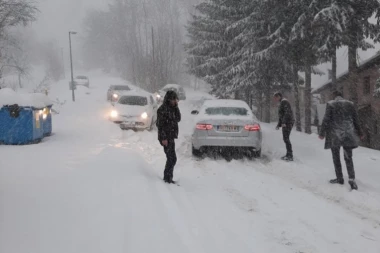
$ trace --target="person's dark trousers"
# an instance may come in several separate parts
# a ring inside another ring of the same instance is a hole
[[[167,160],[164,173],[164,180],[168,181],[173,180],[173,176],[174,166],[176,165],[177,159],[176,153],[175,150],[175,141],[173,140],[168,140],[168,145],[166,146],[164,146],[164,151],[166,155],[167,159]]]
[[[349,148],[343,147],[344,153],[344,157],[349,177],[349,179],[355,179],[355,174],[353,161],[352,157],[353,155],[352,148]],[[343,179],[343,175],[341,162],[340,157],[340,147],[332,147],[331,149],[332,153],[335,170],[337,179]]]
[[[287,152],[286,156],[292,158],[293,158],[293,154],[292,145],[290,141],[290,136],[292,129],[293,126],[292,125],[288,125],[290,126],[282,127],[283,139],[286,145]]]

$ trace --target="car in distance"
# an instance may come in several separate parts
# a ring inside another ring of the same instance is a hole
[[[197,115],[196,124],[192,136],[192,152],[194,156],[200,156],[211,149],[227,153],[236,152],[240,154],[245,154],[249,157],[261,157],[262,137],[261,126],[250,108],[244,101],[222,99],[224,100],[206,100],[200,109],[192,111],[192,114]]]
[[[186,100],[186,93],[184,89],[181,85],[175,84],[167,84],[155,94],[158,102],[162,102],[164,98],[164,97],[169,90],[174,91],[177,93],[179,100]]]
[[[75,84],[78,85],[84,86],[88,88],[89,88],[90,82],[88,77],[86,76],[77,76],[74,80]]]
[[[125,92],[133,90],[127,85],[111,85],[108,90],[107,93],[107,101],[116,101],[118,100],[120,95]]]
[[[121,95],[117,102],[113,103],[113,107],[111,111],[109,116],[111,121],[120,124],[120,128],[123,130],[131,129],[138,130],[152,130],[157,119],[157,104],[152,95],[148,93],[142,92],[134,92],[132,91]]]

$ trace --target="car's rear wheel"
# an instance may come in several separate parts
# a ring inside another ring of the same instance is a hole
[[[253,152],[254,158],[260,158],[261,156],[261,149]]]
[[[194,146],[192,146],[192,155],[196,157],[200,157],[204,154],[199,150],[194,148]]]
[[[248,152],[247,153],[247,158],[251,160],[252,159],[256,158],[260,158],[261,156],[261,149],[259,150],[257,150],[253,148],[251,150],[250,148]]]

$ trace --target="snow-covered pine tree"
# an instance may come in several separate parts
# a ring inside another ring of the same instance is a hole
[[[313,46],[316,35],[313,31],[312,23],[314,15],[314,11],[311,4],[314,0],[305,0],[303,1],[296,1],[297,5],[296,17],[298,17],[295,23],[291,29],[288,43],[291,51],[296,51],[300,58],[295,60],[301,63],[301,68],[305,73],[305,89],[304,96],[305,118],[305,132],[311,134],[311,90],[312,68],[313,65],[317,65],[318,61],[316,54],[316,47]]]
[[[233,51],[231,55],[233,59],[233,64],[228,67],[228,74],[232,79],[232,88],[238,90],[245,90],[256,95],[257,100],[264,110],[264,114],[262,120],[266,122],[270,122],[270,104],[272,93],[275,89],[280,89],[280,84],[289,84],[291,70],[290,72],[289,66],[280,55],[269,54],[258,57],[256,54],[269,45],[267,41],[261,39],[267,35],[271,20],[262,8],[266,6],[261,1],[255,0],[256,1],[248,0],[237,6],[237,14],[238,19],[227,28],[227,32],[234,37],[232,45]]]
[[[376,0],[359,0],[355,1],[349,0],[314,0],[315,6],[319,11],[315,16],[314,23],[316,27],[319,27],[320,40],[319,47],[320,52],[332,52],[334,44],[338,47],[344,45],[349,47],[348,55],[350,78],[350,99],[357,103],[357,49],[359,48],[364,50],[373,47],[367,40],[369,38],[379,41],[380,37],[380,29],[379,24],[370,22],[370,18],[376,13],[375,19],[379,20],[380,14],[380,3]]]
[[[185,45],[186,51],[188,55],[187,59],[187,63],[190,73],[209,82],[212,86],[212,92],[218,96],[222,96],[222,87],[229,86],[229,80],[224,77],[221,73],[228,64],[229,47],[230,41],[226,35],[225,30],[229,23],[228,17],[221,6],[224,1],[218,0],[210,0],[196,6],[196,10],[200,13],[193,16],[187,27],[188,35],[190,41]]]
[[[255,53],[255,57],[270,59],[282,59],[281,61],[285,63],[287,67],[291,69],[289,73],[292,77],[293,83],[294,95],[296,99],[296,104],[295,108],[296,114],[296,127],[298,131],[301,131],[301,117],[298,87],[299,83],[298,72],[304,65],[304,46],[301,39],[295,38],[291,38],[291,33],[294,26],[303,12],[305,8],[301,8],[304,6],[303,1],[299,0],[295,1],[284,1],[268,0],[266,1],[260,1],[260,13],[258,13],[260,27],[262,31],[258,41],[262,47],[259,51]]]

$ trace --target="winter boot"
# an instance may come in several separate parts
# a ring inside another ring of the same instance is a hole
[[[339,184],[343,185],[344,183],[344,179],[334,179],[330,180],[330,183],[333,184]]]
[[[163,179],[165,183],[170,184],[176,184],[176,181],[172,181],[174,180],[167,178],[165,178]]]
[[[280,158],[283,160],[286,161],[293,161],[293,157],[289,156],[285,156]]]
[[[358,187],[354,179],[349,179],[349,183],[351,187],[352,190],[358,190]]]
[[[169,184],[177,184],[177,182],[171,179],[170,181],[169,179]]]

